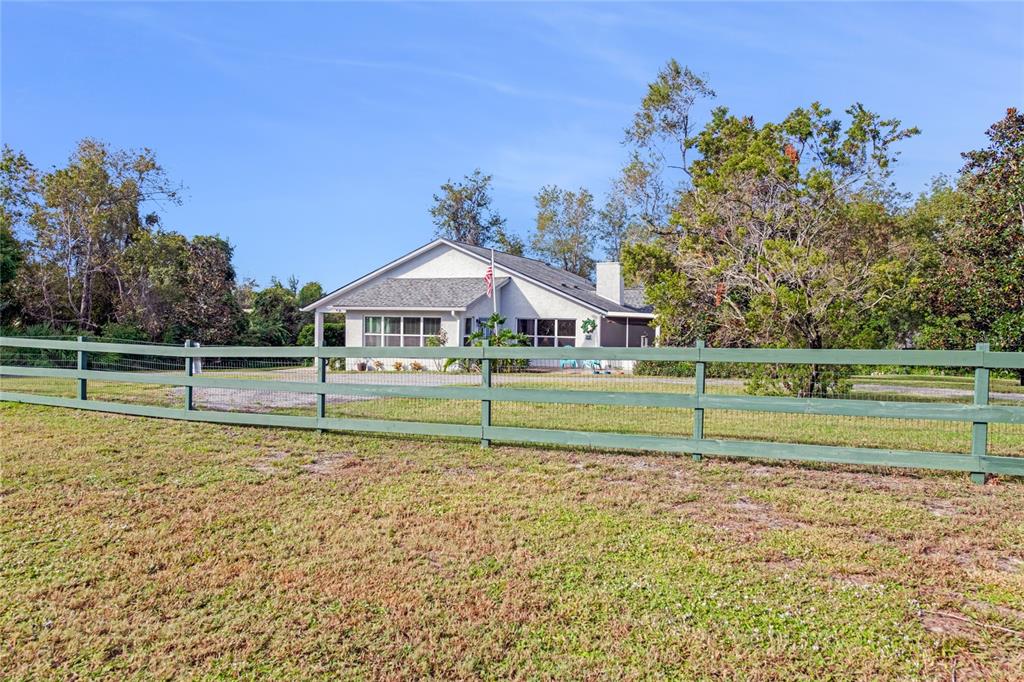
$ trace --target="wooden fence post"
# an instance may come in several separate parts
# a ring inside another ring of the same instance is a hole
[[[88,369],[88,355],[86,351],[79,349],[77,352],[77,362],[76,366],[79,371],[84,371]],[[83,378],[78,378],[77,394],[78,400],[87,400],[87,379]],[[78,343],[84,342],[84,336],[77,336]]]
[[[486,437],[486,431],[491,425],[491,402],[488,398],[481,401],[481,448],[489,448],[491,444],[490,439]],[[481,387],[489,390],[491,387],[491,361],[487,354],[489,346],[489,339],[482,339],[482,346],[483,356],[481,362]]]
[[[983,459],[987,454],[988,422],[973,422],[972,429],[972,439],[971,454],[976,458],[976,470],[970,473],[971,482],[984,485],[987,479]],[[975,371],[974,400],[974,405],[985,406],[989,405],[990,371],[987,367],[977,367]],[[976,350],[983,353],[989,351],[990,347],[988,343],[977,343]]]
[[[184,410],[189,411],[194,410],[193,391],[193,386],[186,384],[185,389]],[[184,363],[185,377],[191,377],[194,375],[194,358],[190,357],[186,357]],[[193,347],[193,343],[191,339],[187,339],[184,344],[185,348],[189,348]]]
[[[704,439],[704,410],[701,406],[701,402],[705,391],[705,383],[706,379],[705,370],[705,363],[699,359],[695,364],[695,391],[696,405],[694,409],[693,438],[699,440]],[[700,356],[700,349],[705,348],[705,341],[698,339],[695,344],[698,351],[698,359]],[[701,461],[703,457],[702,453],[693,453],[691,458],[695,461]]]
[[[317,383],[326,383],[327,365],[327,358],[317,356],[313,358],[316,367]],[[318,423],[326,417],[326,393],[317,394],[317,409],[316,414]],[[323,433],[322,428],[318,428],[318,433]]]

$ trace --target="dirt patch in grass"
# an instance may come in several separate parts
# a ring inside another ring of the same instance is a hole
[[[931,612],[922,612],[920,619],[923,626],[928,632],[944,639],[949,638],[964,640],[974,640],[978,634],[977,629],[963,619],[947,614]]]
[[[259,458],[250,465],[253,470],[266,475],[274,475],[281,472],[281,468],[277,465],[287,459],[288,454],[284,452],[274,452]]]
[[[1019,573],[1024,572],[1024,558],[1017,556],[998,556],[994,563],[997,570],[1009,573]]]
[[[301,467],[304,472],[318,476],[329,476],[336,475],[340,470],[360,466],[362,462],[356,453],[350,452],[342,452],[316,456],[313,461],[303,465]]]

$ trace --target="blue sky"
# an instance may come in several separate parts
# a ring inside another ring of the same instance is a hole
[[[27,154],[42,169],[64,161],[78,139],[91,135],[121,147],[150,146],[173,178],[188,186],[184,206],[164,208],[165,226],[188,234],[219,233],[235,244],[238,274],[266,283],[272,275],[318,280],[330,289],[432,238],[428,207],[439,184],[479,167],[495,176],[495,204],[515,231],[526,234],[534,218],[533,197],[541,185],[586,186],[600,196],[626,157],[621,134],[658,69],[671,57],[709,76],[720,104],[764,122],[817,99],[838,112],[854,101],[923,129],[921,136],[905,144],[895,179],[905,191],[920,192],[933,175],[957,171],[960,152],[983,145],[985,129],[1011,105],[1024,106],[1024,4],[485,4],[29,4],[2,3],[1,140]]]

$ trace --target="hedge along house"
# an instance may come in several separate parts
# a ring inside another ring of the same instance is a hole
[[[441,337],[446,345],[457,346],[496,310],[506,319],[505,326],[527,335],[534,346],[640,347],[655,344],[656,330],[650,325],[654,315],[651,307],[644,304],[642,289],[624,287],[619,262],[597,263],[597,283],[532,259],[494,251],[494,299],[488,296],[484,276],[491,262],[491,249],[439,238],[335,290],[302,310],[315,313],[315,345],[323,345],[323,322],[325,313],[344,313],[346,317],[346,346],[365,347],[370,358],[374,347],[421,347],[432,337]]]

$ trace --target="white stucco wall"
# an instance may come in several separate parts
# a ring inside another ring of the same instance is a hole
[[[507,277],[511,279],[498,290],[498,310],[506,319],[507,328],[517,329],[517,320],[541,318],[571,319],[576,321],[576,346],[600,346],[600,314],[586,306],[575,302],[504,270],[496,263],[495,278]],[[483,277],[488,266],[487,262],[444,245],[440,245],[382,273],[381,277],[403,278]],[[362,347],[364,317],[371,315],[403,315],[440,316],[449,346],[457,346],[462,344],[465,317],[486,318],[491,314],[493,302],[484,296],[475,302],[465,311],[385,311],[350,309],[346,310],[346,346]],[[587,319],[593,319],[598,326],[587,340],[581,325]],[[349,291],[356,291],[375,282],[371,280]],[[385,360],[389,369],[394,360]],[[367,348],[368,358],[372,353],[372,348]],[[349,364],[359,361],[353,358]]]
[[[576,321],[576,346],[592,346],[599,345],[599,334],[596,329],[590,340],[586,340],[582,328],[583,319],[592,319],[596,322],[600,322],[600,314],[584,306],[568,300],[530,282],[514,276],[502,289],[499,301],[500,311],[506,318],[508,327],[517,329],[516,319],[550,318],[563,319],[572,319]]]
[[[461,313],[453,314],[449,312],[405,310],[389,312],[384,311],[350,310],[346,314],[346,347],[361,347],[363,343],[364,318],[370,316],[441,317],[441,327],[448,339],[448,346],[461,346],[461,337],[460,326],[462,318]],[[410,348],[410,358],[381,358],[387,369],[392,369],[394,362],[400,361],[407,365],[412,362],[417,360],[424,364],[428,364],[426,360],[416,357],[414,348]],[[352,370],[362,358],[349,358],[346,363],[346,368]],[[376,359],[373,355],[374,347],[366,347],[365,359]]]
[[[581,327],[583,320],[589,318],[599,323],[601,315],[587,307],[573,302],[504,270],[496,263],[495,278],[510,277],[510,281],[498,290],[498,311],[506,317],[508,326],[515,330],[517,318],[551,318],[576,320],[576,342],[578,346],[600,344],[599,326],[590,340],[586,339]],[[483,277],[488,266],[486,262],[442,244],[397,266],[381,276],[394,278],[461,277]],[[456,312],[457,320],[449,313],[427,312],[419,313],[394,311],[393,315],[404,314],[442,315],[442,325],[448,336],[448,345],[460,345],[463,334],[463,319],[467,316],[477,318],[488,317],[492,311],[493,302],[484,296],[463,312]],[[349,310],[346,317],[346,343],[351,346],[362,346],[363,315],[382,314],[376,311]],[[358,291],[361,287],[371,284],[371,280],[349,291]]]

